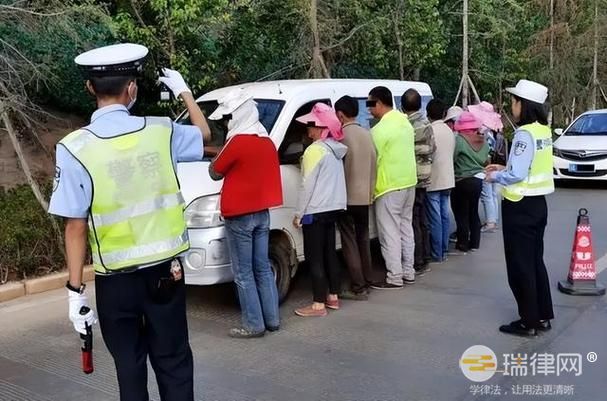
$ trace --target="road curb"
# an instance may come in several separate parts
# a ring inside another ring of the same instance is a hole
[[[64,287],[68,279],[68,271],[63,271],[61,272],[55,273],[42,277],[26,280],[19,282],[11,282],[1,285],[0,286],[0,302],[12,300],[23,296],[36,294],[57,289]],[[88,282],[94,280],[94,271],[92,266],[85,266],[83,273],[83,281]]]

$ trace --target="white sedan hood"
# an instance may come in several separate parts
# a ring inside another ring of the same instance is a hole
[[[603,151],[607,151],[607,135],[575,136],[570,136],[564,135],[555,141],[554,146],[559,149],[564,150],[579,150],[596,151],[598,150]]]

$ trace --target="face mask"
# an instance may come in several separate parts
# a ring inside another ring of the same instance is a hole
[[[127,104],[127,109],[130,110],[135,104],[137,100],[137,98],[136,94],[134,98],[132,98],[129,93],[129,95],[130,101],[128,105]]]

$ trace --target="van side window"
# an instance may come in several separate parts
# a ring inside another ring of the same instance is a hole
[[[369,129],[378,121],[370,114],[366,105],[367,97],[364,98],[357,98],[359,109],[359,113],[357,117],[357,121],[360,126]]]
[[[306,146],[310,144],[310,140],[307,138],[306,127],[302,124],[297,122],[295,119],[310,112],[316,103],[324,103],[331,106],[331,102],[330,99],[319,99],[307,103],[300,107],[295,114],[285,134],[285,136],[279,149],[279,158],[281,164],[299,164],[301,156],[302,156]]]

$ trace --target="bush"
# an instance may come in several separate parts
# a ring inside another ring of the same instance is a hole
[[[57,238],[47,215],[35,198],[29,186],[23,185],[12,189],[6,190],[0,187],[0,263],[1,281],[8,279],[18,280],[62,269],[65,264],[61,248],[61,241]]]

